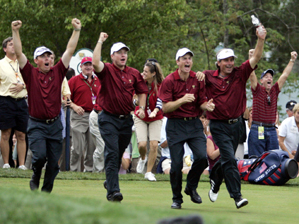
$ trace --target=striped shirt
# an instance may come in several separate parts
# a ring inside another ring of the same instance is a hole
[[[267,92],[265,88],[258,83],[256,89],[254,90],[251,88],[253,95],[252,120],[254,121],[263,123],[274,124],[276,120],[277,105],[278,95],[280,92],[279,87],[277,81],[271,88],[269,94]]]

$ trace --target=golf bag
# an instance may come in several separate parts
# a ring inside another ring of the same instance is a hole
[[[251,183],[269,185],[282,185],[286,183],[290,179],[296,178],[298,173],[298,166],[297,162],[293,159],[289,159],[288,153],[284,151],[280,150],[271,150],[263,153],[260,157],[253,159],[246,159],[238,161],[238,167],[240,175],[242,180],[248,181]]]

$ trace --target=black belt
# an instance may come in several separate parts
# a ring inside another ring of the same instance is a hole
[[[187,121],[198,119],[198,117],[185,117],[183,118],[172,118],[175,119]]]
[[[126,119],[132,116],[130,115],[132,114],[120,115],[113,114],[109,112],[103,110],[103,112],[107,114],[108,115],[112,115],[110,116],[116,117],[120,119]]]
[[[29,116],[29,118],[35,121],[42,122],[48,124],[50,124],[57,120],[60,116],[59,115],[51,119],[41,119],[35,118],[31,116]]]
[[[93,111],[97,113],[97,114],[101,111],[99,110],[93,109]]]
[[[218,120],[225,123],[232,124],[237,123],[241,117],[242,116],[239,117],[234,119],[222,120]]]
[[[271,123],[264,123],[260,122],[252,121],[252,124],[255,124],[260,126],[269,127],[275,127],[275,123],[269,124]]]
[[[3,96],[5,97],[15,101],[20,101],[26,99],[26,97],[19,98],[15,98],[8,96]]]

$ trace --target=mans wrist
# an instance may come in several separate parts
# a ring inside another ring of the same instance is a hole
[[[295,59],[290,59],[291,62],[295,62]]]
[[[98,41],[98,43],[103,44],[103,41]]]
[[[144,110],[146,108],[144,106],[140,106],[139,108]]]
[[[74,31],[80,31],[82,29],[80,28],[74,28]]]

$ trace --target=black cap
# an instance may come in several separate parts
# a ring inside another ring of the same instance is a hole
[[[261,80],[265,75],[266,73],[270,73],[272,76],[273,78],[274,72],[272,69],[268,69],[264,71],[261,76]]]
[[[293,110],[293,107],[296,106],[294,105],[298,103],[294,100],[291,100],[287,102],[286,107],[287,109],[292,110]]]

